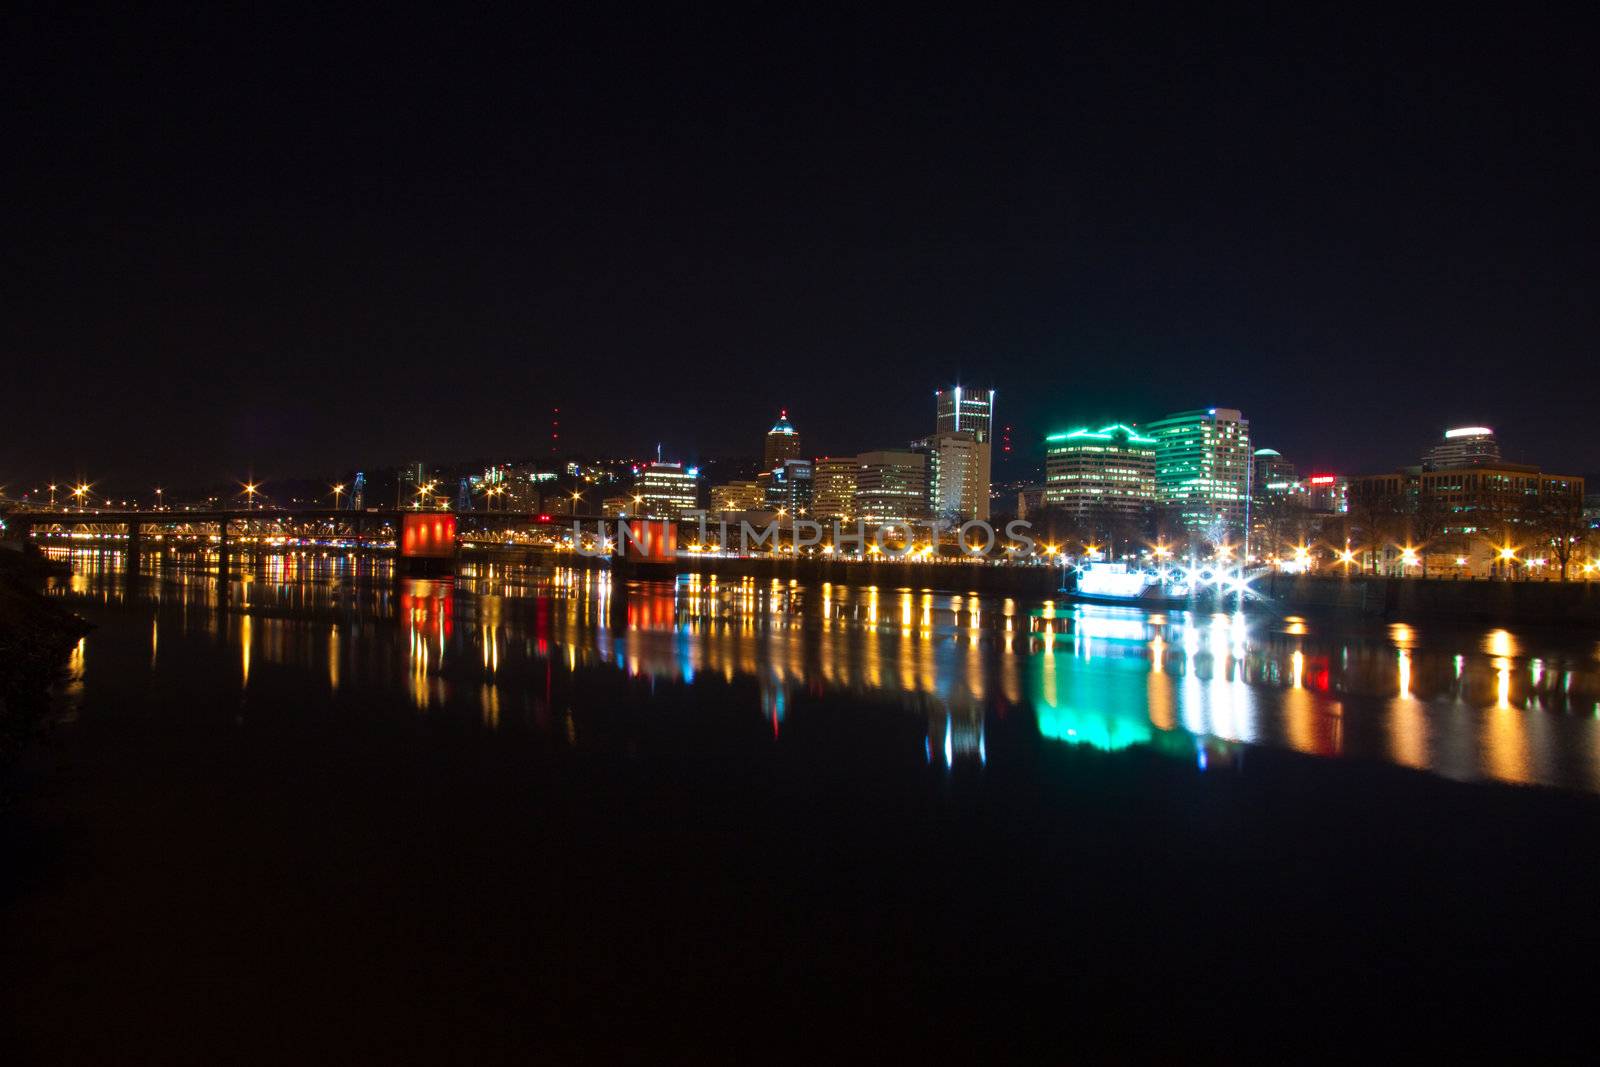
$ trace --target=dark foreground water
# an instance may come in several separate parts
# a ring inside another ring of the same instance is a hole
[[[203,567],[151,562],[136,580],[85,555],[57,593],[98,625],[72,657],[58,729],[7,774],[5,913],[8,1039],[45,1059],[405,1058],[476,1062],[541,1045],[566,1055],[645,1050],[741,1062],[799,1051],[837,1057],[923,1048],[1073,1057],[1095,1047],[1222,1051],[1279,1028],[1324,1040],[1400,1014],[1414,1028],[1515,1009],[1532,1027],[1528,1045],[1564,1038],[1565,969],[1594,967],[1600,875],[1600,635],[1099,609],[937,592],[699,580],[623,585],[598,574],[475,565],[453,583],[395,583],[372,562],[309,554],[250,559],[224,588]]]

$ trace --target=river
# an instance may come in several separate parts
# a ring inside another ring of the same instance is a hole
[[[992,723],[1022,721],[1047,740],[1111,749],[1143,744],[1199,765],[1236,759],[1250,746],[1282,748],[1323,757],[1385,761],[1464,781],[1486,779],[1600,792],[1600,635],[1546,630],[1170,612],[896,589],[682,577],[676,582],[614,583],[605,572],[471,563],[455,581],[393,581],[382,559],[310,552],[248,557],[221,597],[214,574],[180,563],[129,581],[112,557],[80,554],[75,577],[52,590],[100,625],[75,654],[67,700],[120,701],[177,679],[203,677],[215,698],[249,711],[261,686],[294,687],[297,702],[381,704],[403,713],[468,719],[485,731],[541,731],[581,744],[605,742],[578,728],[597,703],[588,691],[603,687],[607,713],[647,716],[659,686],[678,687],[728,721],[727,738],[699,730],[706,743],[747,744],[740,726],[760,722],[778,744],[795,709],[845,695],[899,710],[922,731],[920,750],[929,763],[988,762]]]
[[[74,575],[49,589],[96,627],[72,653],[54,727],[0,776],[0,849],[8,859],[0,918],[8,1062],[509,1061],[543,1050],[571,1059],[904,1058],[920,1047],[943,1059],[1089,1049],[1234,1052],[1276,1028],[1319,1047],[1397,1018],[1456,1040],[1490,1020],[1513,1020],[1527,1045],[1584,1031],[1540,1022],[1587,1006],[1587,984],[1554,980],[1589,965],[1600,938],[1600,636],[1593,632],[1112,609],[944,591],[731,581],[619,582],[602,573],[468,561],[454,581],[395,581],[382,558],[309,551],[237,556],[226,584],[206,562],[150,555],[130,578],[115,554],[72,553]]]

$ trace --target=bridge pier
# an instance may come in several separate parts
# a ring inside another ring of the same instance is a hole
[[[126,535],[124,565],[125,570],[131,574],[138,574],[140,565],[140,556],[143,545],[142,536],[142,524],[135,520],[126,523]]]
[[[229,573],[232,547],[229,537],[229,521],[224,517],[219,523],[218,566],[219,588],[225,597]]]

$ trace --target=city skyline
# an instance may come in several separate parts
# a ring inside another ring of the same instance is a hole
[[[116,462],[83,464],[31,477],[21,470],[0,470],[0,493],[16,498],[42,491],[53,482],[64,497],[77,485],[93,486],[110,495],[134,496],[154,492],[159,485],[178,485],[191,491],[271,481],[298,482],[338,478],[364,471],[404,471],[417,460],[370,456],[340,465],[296,470],[267,470],[264,464],[250,463],[245,470],[197,472],[187,480],[158,471],[118,478]],[[480,465],[520,464],[558,469],[569,460],[646,463],[664,448],[662,458],[688,464],[766,462],[762,446],[749,443],[756,433],[746,427],[745,442],[719,454],[663,445],[662,439],[633,451],[604,445],[590,451],[568,446],[541,456],[548,448],[534,435],[520,450],[509,448],[496,454],[444,455],[431,462],[439,469],[463,470]],[[1490,425],[1441,424],[1437,427],[1417,425],[1414,448],[1381,458],[1369,466],[1306,459],[1303,454],[1276,447],[1281,439],[1272,432],[1259,432],[1257,417],[1245,409],[1250,441],[1267,445],[1300,469],[1350,476],[1379,474],[1424,462],[1432,450],[1456,444],[1448,435],[1485,430],[1497,447],[1507,436]],[[1131,419],[1124,413],[1096,421],[1051,420],[1056,429],[1038,434],[1012,432],[1015,453],[991,467],[991,486],[1044,485],[1051,442],[1071,434],[1119,424],[1143,430],[1182,411],[1174,410]],[[807,443],[795,456],[817,460],[875,450],[909,448],[930,439],[925,411],[922,428],[900,438],[862,429],[855,436],[866,444],[855,449],[813,447],[808,418],[794,419],[790,405],[779,405],[778,427],[787,424],[795,440]],[[1553,467],[1597,481],[1577,463],[1535,454],[1512,437],[1506,461]],[[1325,446],[1311,450],[1311,455],[1348,454],[1353,450]],[[998,389],[981,389],[987,403],[993,403]],[[875,408],[878,415],[898,408],[893,403]],[[745,420],[725,417],[721,421],[739,427]],[[777,425],[765,432],[769,450]],[[751,411],[752,426],[760,426],[761,414]],[[1009,423],[1010,415],[1003,411],[997,425]],[[916,407],[915,399],[908,395],[903,406]]]

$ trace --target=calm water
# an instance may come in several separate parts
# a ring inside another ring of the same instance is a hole
[[[74,654],[65,696],[69,708],[155,692],[184,692],[250,710],[252,697],[352,704],[382,716],[438,716],[482,731],[534,735],[562,745],[630,750],[664,742],[647,728],[655,697],[669,687],[707,710],[691,741],[733,759],[747,746],[782,744],[796,711],[846,701],[880,705],[902,717],[902,730],[865,734],[831,718],[819,727],[824,745],[851,746],[851,759],[910,760],[989,773],[999,746],[1056,742],[1111,750],[1140,745],[1221,774],[1258,746],[1405,765],[1455,779],[1536,783],[1600,793],[1600,639],[1595,635],[1439,625],[1167,613],[900,589],[681,578],[675,583],[621,583],[602,573],[472,563],[453,582],[393,582],[383,561],[315,552],[239,559],[225,589],[202,563],[147,560],[142,577],[125,578],[116,556],[72,556],[76,575],[52,590],[100,623]]]
[[[1527,1034],[1582,1037],[1589,987],[1551,979],[1590,967],[1600,939],[1600,723],[1595,634],[1136,613],[926,591],[733,582],[615,583],[604,574],[473,565],[453,583],[395,584],[380,560],[292,554],[245,559],[224,588],[204,565],[156,562],[129,583],[113,558],[84,555],[54,591],[97,625],[74,654],[61,722],[0,776],[0,1062],[504,1062],[663,1059],[739,1063],[817,1044],[807,1061],[865,1058],[863,1039],[884,1043],[882,1061],[1022,1056],[1076,1057],[1097,1038],[1120,1052],[1147,1044],[1176,1059],[1257,1039],[1282,1048],[1436,1021],[1453,1042],[1500,1018]],[[1444,1005],[1471,1020],[1451,1030]]]

